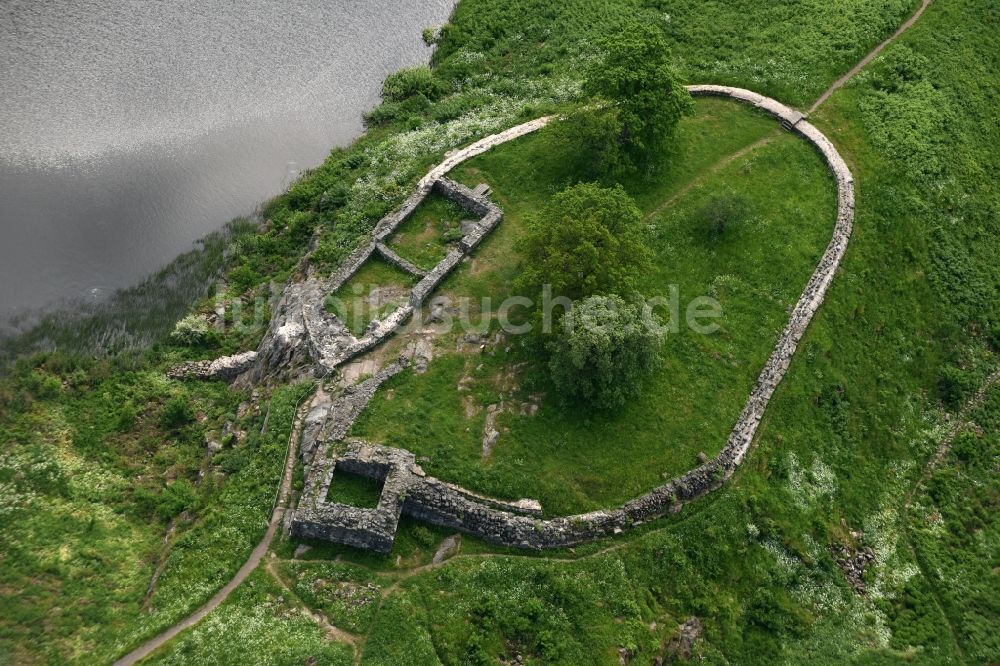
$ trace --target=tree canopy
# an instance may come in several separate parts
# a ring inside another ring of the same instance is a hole
[[[621,408],[638,390],[640,378],[656,366],[662,333],[652,313],[645,317],[641,304],[628,303],[616,295],[598,296],[581,299],[561,320],[559,333],[550,344],[549,370],[551,379],[561,397],[567,402],[585,402],[595,408],[610,410]]]
[[[673,134],[681,117],[691,112],[693,105],[690,94],[679,82],[670,62],[670,50],[662,31],[650,25],[636,24],[601,45],[605,55],[589,67],[583,91],[600,102],[599,106],[570,120],[571,127],[575,125],[589,145],[596,143],[603,137],[603,155],[600,160],[607,167],[623,162],[638,166],[649,162]]]
[[[570,187],[555,195],[544,208],[526,219],[526,233],[518,243],[523,259],[521,272],[516,285],[519,291],[533,297],[538,296],[544,284],[551,284],[552,296],[564,296],[573,300],[596,294],[619,293],[626,294],[636,291],[638,277],[651,266],[651,254],[642,237],[640,210],[620,185],[608,189],[593,183],[585,183]]]

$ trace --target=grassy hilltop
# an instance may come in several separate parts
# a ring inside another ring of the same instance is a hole
[[[497,664],[646,664],[679,658],[677,628],[694,616],[701,628],[690,652],[708,663],[992,663],[1000,659],[1000,481],[1000,387],[989,384],[1000,350],[1000,213],[997,94],[1000,83],[1000,9],[987,0],[936,0],[916,23],[810,117],[846,158],[858,182],[855,231],[844,262],[769,408],[746,463],[727,486],[681,511],[603,543],[541,555],[507,551],[464,537],[457,557],[428,567],[447,532],[403,520],[392,555],[382,556],[316,543],[304,554],[285,538],[225,604],[151,657],[165,663]],[[438,35],[432,66],[391,75],[365,135],[304,176],[262,210],[262,227],[213,239],[211,251],[226,280],[190,311],[207,315],[223,303],[225,326],[184,345],[162,329],[142,351],[96,357],[64,349],[19,357],[0,386],[0,663],[108,663],[191,613],[230,579],[265,532],[297,409],[312,383],[240,391],[219,383],[169,380],[163,373],[174,364],[254,348],[265,331],[270,296],[301,273],[300,259],[313,244],[312,266],[334,269],[446,151],[531,118],[584,106],[580,80],[601,39],[637,21],[662,27],[683,82],[739,85],[803,109],[914,12],[918,3],[887,0],[704,3],[686,0],[462,0]],[[818,154],[768,118],[727,100],[699,99],[660,168],[617,178],[640,207],[656,268],[641,285],[651,294],[677,284],[682,297],[709,293],[724,305],[719,333],[670,335],[639,397],[620,413],[569,419],[548,396],[529,347],[472,355],[446,334],[426,374],[403,373],[382,388],[353,433],[414,451],[433,475],[498,497],[537,497],[552,516],[594,509],[632,499],[720,447],[831,232],[834,185]],[[486,181],[506,215],[500,227],[442,287],[447,294],[503,299],[516,279],[517,239],[526,216],[581,176],[556,131],[547,129],[469,160],[451,175],[471,187]],[[391,243],[421,266],[442,257],[461,215],[431,200]],[[721,238],[709,233],[705,211],[720,191],[747,202],[745,215]],[[535,417],[513,409],[496,417],[503,434],[486,461],[479,446],[488,404],[533,402],[542,393]],[[836,561],[841,550],[873,553],[858,593]],[[376,265],[368,282],[400,278]],[[73,331],[43,335],[59,343]]]

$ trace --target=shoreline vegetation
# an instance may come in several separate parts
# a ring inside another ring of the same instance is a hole
[[[0,375],[16,357],[58,350],[71,354],[99,357],[139,353],[169,333],[177,322],[198,301],[213,294],[224,273],[232,246],[256,232],[260,223],[259,218],[237,217],[194,243],[194,247],[136,284],[116,290],[100,301],[91,303],[79,299],[63,302],[46,309],[18,313],[0,325]]]
[[[407,664],[620,664],[695,657],[710,663],[988,663],[999,654],[998,624],[1000,392],[992,383],[999,360],[1000,208],[989,174],[1000,170],[991,91],[1000,79],[1000,28],[1000,16],[987,0],[940,1],[810,117],[845,157],[858,183],[855,236],[833,285],[764,417],[754,446],[733,482],[705,500],[608,541],[540,556],[511,551],[403,520],[390,556],[277,536],[263,565],[215,612],[149,657],[151,663],[184,664],[253,653],[260,663]],[[365,132],[260,208],[260,225],[242,219],[103,309],[47,317],[20,342],[0,343],[10,363],[0,381],[0,588],[0,663],[108,663],[193,612],[231,578],[264,530],[297,411],[313,383],[245,388],[165,377],[168,367],[257,347],[270,317],[270,297],[304,267],[332,271],[445,152],[525,120],[585,106],[581,72],[600,55],[594,45],[637,20],[662,29],[683,82],[739,85],[803,109],[915,12],[916,0],[715,4],[656,0],[461,0],[447,25],[425,33],[437,46],[430,65],[391,74]],[[713,129],[711,114],[681,127],[703,151],[638,174],[628,184],[656,231],[656,249],[683,279],[715,285],[750,340],[785,315],[788,268],[770,260],[760,222],[736,224],[730,241],[705,209],[708,185],[756,178],[751,201],[785,220],[823,208],[822,183],[808,165],[818,159],[773,142],[748,117],[728,136]],[[358,426],[405,441],[415,433],[434,437],[428,468],[453,466],[472,484],[542,474],[562,456],[577,466],[572,494],[551,496],[567,506],[648,481],[649,469],[619,479],[556,437],[540,448],[530,420],[499,413],[496,423],[524,436],[505,453],[505,432],[493,447],[494,464],[454,447],[470,438],[461,404],[434,403],[468,373],[475,381],[473,397],[491,404],[508,391],[503,355],[483,355],[481,369],[452,353],[432,360],[426,375],[402,375],[386,386]],[[472,187],[486,179],[509,216],[482,248],[507,264],[518,217],[572,183],[569,161],[547,153],[541,134],[531,159],[511,149],[488,154],[455,175]],[[741,374],[753,353],[735,354],[732,335],[710,345],[681,339],[675,372],[716,364],[719,381]],[[726,419],[705,382],[699,402],[668,424],[687,436],[681,456],[700,451],[699,427]],[[481,295],[510,288],[510,268],[482,263],[454,275],[443,287]],[[769,198],[767,187],[784,164],[783,177],[813,182],[798,201]],[[169,335],[173,323],[187,314],[220,324],[181,342]],[[788,256],[811,258],[807,233],[778,227]],[[392,420],[428,400],[433,416],[406,432]],[[679,236],[699,215],[715,226],[717,235]],[[666,430],[663,420],[621,423],[620,433]],[[416,229],[399,246],[432,253]],[[733,279],[736,262],[749,259],[753,279]],[[612,464],[624,455],[608,440],[599,453]],[[350,487],[344,496],[371,501],[371,489]],[[767,321],[753,317],[759,301],[770,307]],[[115,308],[137,321],[117,326]],[[302,490],[301,466],[292,489]]]

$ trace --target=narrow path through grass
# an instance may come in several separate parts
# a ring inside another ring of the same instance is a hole
[[[808,110],[810,114],[814,112],[835,92],[860,72],[866,66],[887,46],[913,26],[934,0],[922,0],[922,4],[911,17],[904,22],[891,36],[879,44],[846,73],[835,81],[813,104]]]
[[[667,209],[696,187],[712,176],[716,175],[731,163],[761,147],[768,145],[781,135],[781,130],[776,130],[770,134],[720,159],[698,176],[690,181],[680,189],[646,214],[644,220],[649,221]]]
[[[281,484],[277,491],[275,504],[264,536],[253,550],[250,556],[230,581],[225,584],[210,600],[192,614],[114,662],[114,666],[130,666],[137,663],[177,636],[186,629],[193,626],[224,602],[228,597],[255,569],[269,549],[276,532],[283,521],[290,494],[298,448],[297,444],[303,427],[303,421],[310,405],[309,394],[303,399],[302,404],[297,410],[289,441]]]
[[[347,643],[355,647],[357,655],[357,648],[362,639],[360,636],[333,625],[328,618],[308,606],[302,598],[295,592],[293,588],[274,567],[275,558],[265,560],[265,567],[268,573],[281,587],[305,612],[320,628],[324,630],[331,639]]]

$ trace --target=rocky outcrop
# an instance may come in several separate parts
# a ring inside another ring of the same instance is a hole
[[[183,363],[173,368],[167,373],[170,378],[179,379],[192,379],[233,381],[253,364],[257,357],[257,352],[249,351],[239,354],[218,358],[214,360],[206,360]]]
[[[670,656],[671,660],[689,661],[692,657],[694,645],[703,632],[703,627],[698,617],[691,617],[679,627],[676,633],[670,639],[665,648],[666,654]],[[662,665],[664,661],[660,658],[654,659],[654,664]]]
[[[324,401],[312,407],[303,420],[303,431],[299,453],[303,462],[307,467],[311,464],[321,440],[321,433],[327,421],[332,402]]]
[[[831,553],[836,563],[841,570],[856,593],[863,596],[867,591],[864,576],[866,568],[875,562],[875,553],[871,547],[865,546],[856,548],[835,543],[831,547]]]
[[[445,538],[439,546],[432,558],[432,564],[440,564],[451,557],[458,553],[461,542],[461,534],[454,534]]]
[[[313,356],[308,335],[304,304],[323,296],[314,281],[307,280],[303,282],[288,285],[277,302],[272,305],[272,315],[268,329],[258,348],[256,361],[239,380],[238,384],[248,388],[269,378],[275,378],[290,368],[309,365],[310,360]]]

